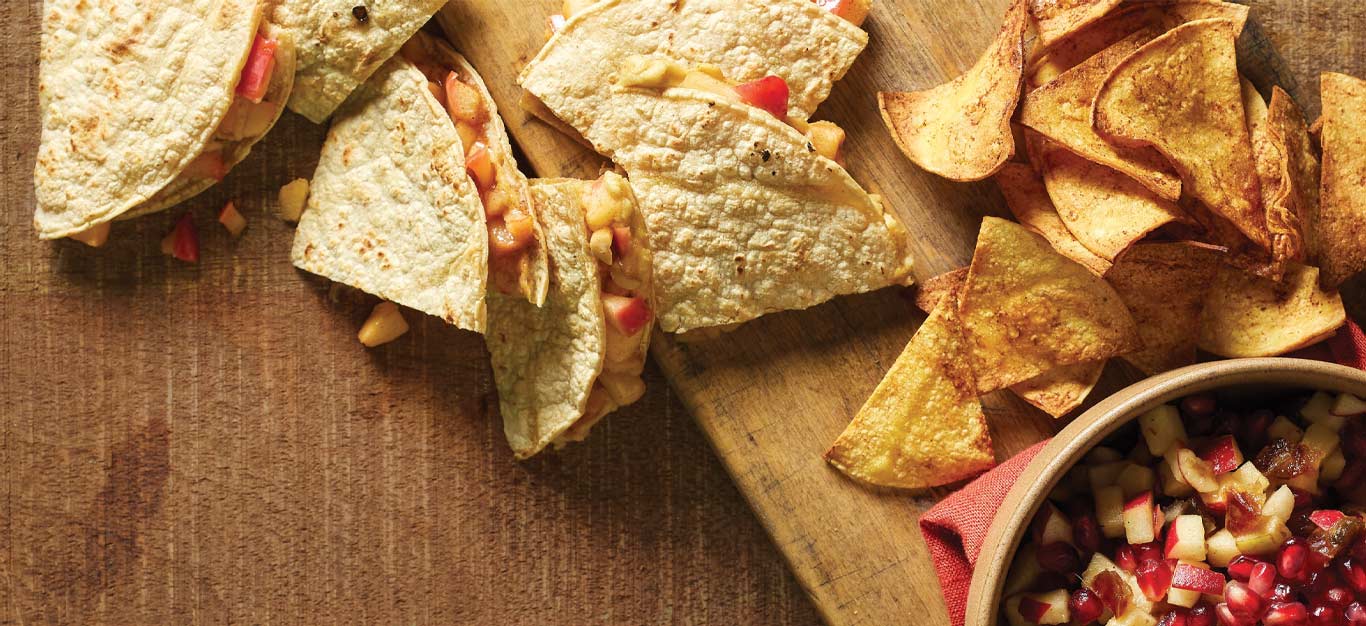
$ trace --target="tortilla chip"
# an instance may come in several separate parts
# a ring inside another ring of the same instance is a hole
[[[1056,418],[1061,418],[1081,405],[1094,388],[1103,372],[1106,362],[1102,360],[1058,367],[1032,379],[1011,386],[1010,390],[1028,403]]]
[[[693,66],[708,64],[717,66],[728,79],[743,83],[774,75],[784,78],[790,89],[788,114],[801,120],[809,117],[830,93],[833,83],[842,78],[868,43],[867,32],[811,2],[789,0],[765,2],[722,0],[614,0],[595,3],[572,16],[525,68],[518,82],[547,104],[557,118],[581,131],[594,118],[611,111],[611,93],[602,85],[613,84],[625,59],[637,56],[658,56]],[[459,28],[453,22],[460,8],[452,6],[439,14],[443,27]]]
[[[919,283],[914,301],[917,308],[928,314],[932,313],[945,298],[952,294],[956,299],[966,279],[968,268],[964,267],[935,276]]]
[[[1102,85],[1095,102],[1094,121],[1100,134],[1124,146],[1153,146],[1171,162],[1182,177],[1184,191],[1207,205],[1214,213],[1224,217],[1260,247],[1270,249],[1270,240],[1262,207],[1252,146],[1241,102],[1242,98],[1235,54],[1236,24],[1229,19],[1191,21],[1153,40],[1120,63]]]
[[[1060,40],[1104,16],[1108,12],[1121,4],[1122,0],[1029,0],[1029,12],[1035,21],[1041,44],[1047,46]]]
[[[1240,87],[1245,119],[1252,144],[1257,174],[1261,189],[1265,192],[1279,187],[1279,163],[1282,159],[1271,143],[1267,128],[1268,107],[1265,100],[1253,84],[1244,77],[1240,77]]]
[[[1013,215],[1024,226],[1047,240],[1058,253],[1082,265],[1096,275],[1103,275],[1110,267],[1110,262],[1100,257],[1081,244],[1062,221],[1050,199],[1042,181],[1031,167],[1018,163],[1008,163],[994,177]]]
[[[446,111],[429,90],[423,73],[402,57],[396,57],[382,67],[338,112],[323,147],[312,182],[308,205],[299,222],[292,250],[292,262],[299,268],[441,318],[454,325],[478,332],[484,331],[488,246],[483,207],[473,182],[467,177],[460,138]]]
[[[962,480],[988,469],[995,463],[990,435],[966,357],[966,347],[956,311],[950,297],[929,316],[850,424],[824,455],[829,463],[854,480],[871,485],[911,489],[928,488]]]
[[[545,448],[585,417],[589,395],[604,366],[606,355],[605,319],[597,263],[590,251],[580,200],[583,181],[547,180],[532,180],[531,192],[541,220],[551,258],[551,286],[543,306],[537,307],[519,297],[506,296],[495,292],[489,294],[490,323],[486,338],[491,358],[505,434],[517,459],[526,459]]]
[[[1133,244],[1159,228],[1184,218],[1184,214],[1176,204],[1159,197],[1132,179],[1112,169],[1090,161],[1046,140],[1039,150],[1041,158],[1038,164],[1049,196],[1060,218],[1077,240],[1089,250],[1108,261]]]
[[[1226,266],[1220,268],[1208,292],[1202,323],[1199,347],[1207,352],[1226,357],[1257,357],[1281,355],[1316,343],[1332,335],[1347,319],[1340,295],[1322,291],[1318,285],[1319,269],[1291,263],[1281,283],[1254,276]]]
[[[1279,87],[1274,87],[1267,120],[1268,152],[1277,155],[1275,175],[1263,176],[1264,180],[1274,179],[1275,185],[1263,184],[1263,196],[1266,207],[1268,227],[1272,237],[1272,256],[1279,261],[1305,261],[1306,247],[1301,220],[1302,215],[1317,215],[1319,208],[1319,185],[1321,169],[1302,111],[1289,95]]]
[[[1321,203],[1316,213],[1305,214],[1305,229],[1309,237],[1310,259],[1322,268],[1322,284],[1328,288],[1335,288],[1352,276],[1366,268],[1366,129],[1362,122],[1366,117],[1366,81],[1341,74],[1325,73],[1321,76],[1321,92],[1323,104],[1321,142],[1323,149]]]
[[[1017,224],[994,217],[985,217],[960,304],[960,311],[980,392],[985,393],[1023,382],[1063,365],[1102,360],[1141,348],[1134,320],[1120,298],[1110,286],[1081,265],[1056,253],[1043,238]]]
[[[1116,290],[1134,317],[1144,347],[1121,357],[1149,376],[1195,363],[1201,326],[1200,317],[1205,305],[1206,290],[1213,280],[1223,255],[1219,249],[1192,242],[1137,243],[1117,257],[1114,266],[1105,276],[1106,281]]]
[[[1024,0],[1016,0],[1006,14],[1003,25],[992,45],[970,70],[948,83],[920,92],[880,92],[879,101],[884,122],[905,155],[923,169],[951,180],[968,181],[982,180],[994,174],[1015,153],[1010,121],[1019,99],[1024,59],[1024,39],[1029,23]]]
[[[1138,31],[1057,77],[1046,85],[1028,93],[1021,106],[1020,121],[1047,138],[1092,161],[1123,173],[1164,199],[1174,201],[1180,197],[1181,181],[1164,158],[1151,147],[1126,147],[1113,145],[1098,135],[1092,125],[1091,113],[1095,95],[1106,78],[1117,64],[1160,33],[1156,27],[1147,27]]]
[[[1190,21],[1214,18],[1232,19],[1240,33],[1249,14],[1249,8],[1239,4],[1214,0],[1155,0],[1142,2],[1132,2],[1056,43],[1046,47],[1030,62],[1028,73],[1030,84],[1037,87],[1046,84],[1061,74],[1138,31],[1152,26],[1163,32]]]
[[[295,88],[288,105],[290,109],[318,124],[326,120],[351,92],[364,82],[429,20],[447,0],[414,0],[403,2],[369,3],[363,6],[365,17],[364,22],[352,12],[360,3],[354,0],[278,0],[270,21],[293,35],[298,49],[298,65]]]
[[[232,103],[236,82],[259,28],[262,0],[186,1],[169,11],[159,3],[122,4],[119,16],[81,0],[50,0],[44,3],[38,93],[42,131],[34,170],[36,202],[35,226],[42,239],[61,238],[109,221],[147,201],[172,182],[208,145]]]

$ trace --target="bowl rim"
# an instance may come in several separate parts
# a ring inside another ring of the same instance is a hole
[[[966,626],[995,626],[1006,574],[1017,546],[1038,508],[1064,474],[1092,448],[1121,427],[1154,407],[1189,394],[1235,386],[1262,384],[1296,386],[1366,395],[1366,371],[1322,361],[1279,357],[1222,360],[1188,366],[1139,381],[1111,395],[1080,415],[1053,437],[1020,474],[997,510],[981,544],[966,602],[965,622]]]

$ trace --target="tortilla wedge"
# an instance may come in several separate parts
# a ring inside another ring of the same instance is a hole
[[[550,446],[581,440],[592,426],[608,413],[639,398],[645,389],[640,379],[651,331],[647,323],[636,335],[617,342],[605,308],[604,279],[591,245],[585,220],[585,198],[596,183],[573,180],[534,180],[531,191],[545,230],[552,263],[551,287],[544,306],[537,307],[519,298],[493,293],[489,294],[490,322],[486,338],[492,361],[505,434],[516,457],[523,460]],[[647,256],[636,296],[649,300],[648,249],[638,248]],[[645,241],[639,210],[633,210],[629,225],[635,242]],[[630,186],[616,174],[608,173],[602,181],[630,194]]]
[[[990,436],[966,355],[967,349],[954,302],[957,298],[947,297],[928,317],[856,416],[824,456],[829,463],[854,480],[869,485],[918,490],[966,479],[991,467],[995,463]]]
[[[944,84],[919,92],[879,92],[879,104],[884,122],[904,154],[913,162],[927,171],[954,181],[975,181],[990,177],[1013,156],[1015,147],[1010,122],[1019,100],[1024,60],[1024,38],[1030,25],[1025,0],[1015,0],[1007,11],[1002,26],[991,46],[967,72]]]
[[[379,69],[338,111],[321,152],[306,209],[297,227],[291,260],[299,268],[441,318],[461,328],[483,333],[486,321],[485,291],[487,283],[489,250],[483,208],[473,182],[466,173],[461,140],[450,117],[428,88],[427,78],[408,60],[396,56]]]
[[[914,301],[916,307],[928,315],[947,297],[952,295],[956,298],[960,292],[966,278],[969,267],[964,267],[937,275],[919,283]],[[958,306],[955,301],[954,306]]]
[[[1044,239],[1016,223],[993,217],[984,218],[959,308],[979,391],[985,393],[1024,382],[1060,366],[1102,360],[1141,348],[1136,324],[1118,294],[1110,286],[1081,265],[1055,252]]]
[[[1103,275],[1111,266],[1110,261],[1100,257],[1079,242],[1059,216],[1042,180],[1031,166],[1020,163],[1008,163],[994,178],[1006,200],[1009,210],[1021,224],[1033,232],[1045,238],[1057,252],[1085,267],[1095,275]]]
[[[1011,386],[1010,390],[1031,405],[1056,418],[1061,418],[1080,406],[1086,399],[1097,384],[1106,364],[1105,360],[1056,367],[1034,378]]]
[[[353,91],[363,83],[431,18],[446,0],[411,0],[403,2],[359,3],[354,0],[279,0],[274,9],[270,21],[292,35],[298,47],[298,68],[294,91],[289,100],[289,108],[316,123],[323,123]]]
[[[1321,77],[1321,92],[1323,104],[1321,139],[1323,154],[1320,204],[1315,212],[1311,204],[1305,219],[1305,228],[1309,237],[1310,258],[1322,268],[1322,284],[1327,288],[1335,288],[1366,267],[1366,181],[1366,134],[1362,128],[1362,117],[1366,112],[1366,81],[1342,74],[1324,73]]]
[[[1222,266],[1209,290],[1203,316],[1199,347],[1207,352],[1230,358],[1276,356],[1314,344],[1332,335],[1347,320],[1341,297],[1335,292],[1325,292],[1320,288],[1317,268],[1296,264],[1287,267],[1283,281],[1277,282],[1251,275],[1227,266]]]
[[[1103,83],[1094,103],[1094,124],[1101,135],[1120,144],[1134,147],[1153,146],[1171,162],[1182,178],[1184,192],[1200,200],[1216,214],[1225,218],[1257,246],[1269,250],[1271,245],[1257,178],[1252,146],[1243,110],[1240,81],[1236,66],[1235,43],[1238,31],[1234,20],[1212,19],[1188,22],[1155,39],[1119,63]]]
[[[209,145],[233,103],[236,87],[261,23],[262,0],[194,1],[169,12],[155,2],[130,5],[118,18],[83,0],[55,0],[44,3],[43,38],[39,70],[39,93],[42,132],[34,170],[36,203],[35,228],[43,239],[63,238],[116,218],[144,204],[171,185]]]
[[[1029,10],[1036,23],[1041,44],[1045,46],[1053,44],[1101,18],[1113,9],[1121,4],[1122,0],[1029,0]]]
[[[1268,152],[1277,156],[1275,173],[1264,176],[1263,196],[1266,207],[1268,227],[1272,237],[1272,256],[1279,261],[1303,262],[1306,258],[1306,246],[1301,216],[1318,214],[1321,171],[1320,163],[1302,111],[1289,95],[1279,87],[1274,87],[1267,119]]]
[[[1220,249],[1192,242],[1146,242],[1136,244],[1116,258],[1114,266],[1104,277],[1119,294],[1135,319],[1143,347],[1121,357],[1149,376],[1195,363],[1201,327],[1200,319],[1205,306],[1207,286],[1212,283],[1224,256]]]

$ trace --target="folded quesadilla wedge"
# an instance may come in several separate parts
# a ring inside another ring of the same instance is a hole
[[[157,3],[118,3],[112,9],[79,0],[46,1],[39,78],[42,135],[35,165],[36,229],[44,240],[68,236],[109,221],[148,203],[164,206],[206,185],[185,179],[219,179],[225,174],[227,163],[204,156],[211,153],[238,95],[257,102],[289,90],[287,77],[274,77],[280,45],[261,31],[262,0],[190,1],[169,10]],[[275,117],[270,113],[245,120],[256,125],[242,135],[262,136]],[[288,44],[280,57],[288,61]]]
[[[299,48],[296,87],[288,103],[289,108],[316,123],[321,123],[331,115],[351,93],[363,83],[431,18],[447,0],[408,0],[404,2],[364,3],[353,0],[278,0],[270,20],[292,35]]]
[[[517,458],[525,459],[549,446],[582,440],[594,424],[616,408],[635,402],[645,392],[641,377],[653,322],[651,310],[651,251],[645,244],[644,223],[629,182],[611,171],[597,181],[559,180],[534,180],[531,187],[551,257],[551,286],[543,307],[535,307],[523,299],[496,293],[489,293],[489,328],[486,334],[507,438]]]

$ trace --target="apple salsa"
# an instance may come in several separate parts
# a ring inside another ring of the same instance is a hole
[[[1254,406],[1240,406],[1210,394],[1195,395],[1152,410],[1092,452],[1064,478],[1037,515],[1007,577],[1003,611],[1010,624],[1108,624],[1112,626],[1366,626],[1366,422],[1366,403],[1353,395],[1318,392]]]
[[[211,140],[200,154],[188,164],[181,174],[184,178],[223,180],[231,166],[224,155],[230,144],[259,138],[267,132],[278,115],[283,102],[271,102],[266,99],[276,63],[277,41],[258,31],[235,88],[234,98]]]
[[[819,7],[855,25],[861,27],[868,15],[871,5],[871,0],[811,0]],[[558,31],[565,20],[594,4],[598,0],[565,0],[562,5],[562,13],[551,17],[551,23],[552,31]]]

